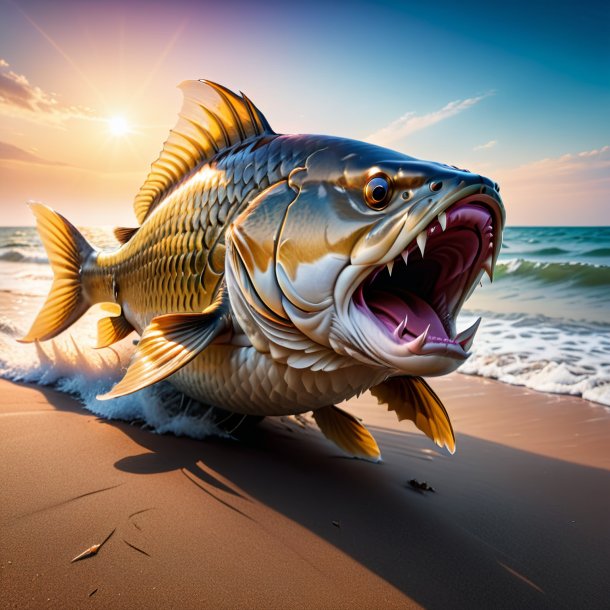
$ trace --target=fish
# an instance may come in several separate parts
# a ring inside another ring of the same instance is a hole
[[[382,457],[376,441],[360,420],[336,405],[367,390],[401,420],[410,420],[439,446],[455,451],[455,435],[445,406],[424,378],[452,373],[468,356],[480,321],[458,334],[455,319],[484,274],[492,279],[506,216],[498,185],[488,178],[451,165],[422,160],[366,142],[326,135],[278,134],[248,96],[205,79],[182,82],[183,103],[178,119],[133,203],[139,226],[114,230],[121,247],[105,252],[91,245],[65,217],[41,203],[30,204],[54,274],[49,296],[22,342],[47,341],[67,329],[94,304],[100,304],[106,315],[98,323],[98,348],[107,347],[136,331],[141,336],[123,378],[99,400],[124,396],[166,379],[179,391],[202,404],[245,416],[269,417],[311,413],[323,434],[349,455],[375,461]]]

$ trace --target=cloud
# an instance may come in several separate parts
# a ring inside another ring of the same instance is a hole
[[[489,149],[494,147],[498,144],[496,140],[491,140],[483,144],[474,147],[473,150],[475,151]]]
[[[501,186],[501,194],[507,208],[508,222],[512,224],[558,224],[560,220],[564,224],[610,224],[610,210],[607,205],[610,195],[610,146],[572,153],[567,153],[557,157],[541,159],[515,168],[494,171],[494,177]]]
[[[388,145],[402,139],[415,132],[426,128],[448,118],[452,117],[473,106],[490,95],[492,93],[488,93],[480,96],[450,102],[439,110],[423,115],[418,115],[413,112],[409,112],[365,138],[369,142],[381,145]]]
[[[31,84],[25,75],[19,74],[9,69],[9,64],[5,59],[0,59],[0,113],[11,116],[62,127],[67,120],[75,118],[82,119],[96,119],[93,109],[81,106],[67,105],[61,102],[56,94],[43,91],[40,87]]]
[[[527,164],[520,166],[513,171],[520,175],[547,179],[550,178],[556,179],[586,170],[607,169],[610,165],[610,146],[606,145],[600,148],[574,153],[567,153],[555,158],[546,158]]]
[[[0,160],[18,161],[28,163],[33,163],[47,165],[66,166],[66,164],[47,160],[18,147],[8,143],[0,141]]]
[[[599,149],[594,149],[589,151],[585,151],[578,153],[578,157],[591,157],[600,155],[607,152],[610,148],[608,145],[606,145]]]

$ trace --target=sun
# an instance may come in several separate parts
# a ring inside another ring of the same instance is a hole
[[[130,131],[129,125],[126,119],[122,116],[114,116],[107,119],[107,123],[110,133],[114,136],[122,136],[128,134]]]

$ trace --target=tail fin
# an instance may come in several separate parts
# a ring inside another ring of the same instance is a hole
[[[93,251],[92,247],[72,224],[62,216],[46,206],[38,203],[30,204],[37,221],[37,227],[54,273],[54,279],[50,292],[44,305],[26,336],[20,342],[28,342],[51,339],[67,328],[85,313],[90,306],[83,292],[81,275],[84,263]]]

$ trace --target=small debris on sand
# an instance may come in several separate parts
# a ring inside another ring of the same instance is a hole
[[[128,519],[130,519],[137,515],[153,510],[154,510],[154,507],[149,507],[151,508],[142,509],[135,512],[134,512],[128,516]]]
[[[422,492],[429,491],[435,493],[436,490],[432,487],[425,481],[421,482],[415,479],[411,479],[408,483],[410,487],[416,490]]]
[[[93,545],[72,559],[71,563],[90,557],[97,554],[101,548],[111,537],[115,533],[116,529],[115,527],[110,533],[101,543]]]
[[[140,553],[148,557],[151,557],[149,553],[148,553],[142,549],[136,546],[124,539],[122,539],[125,544]]]

